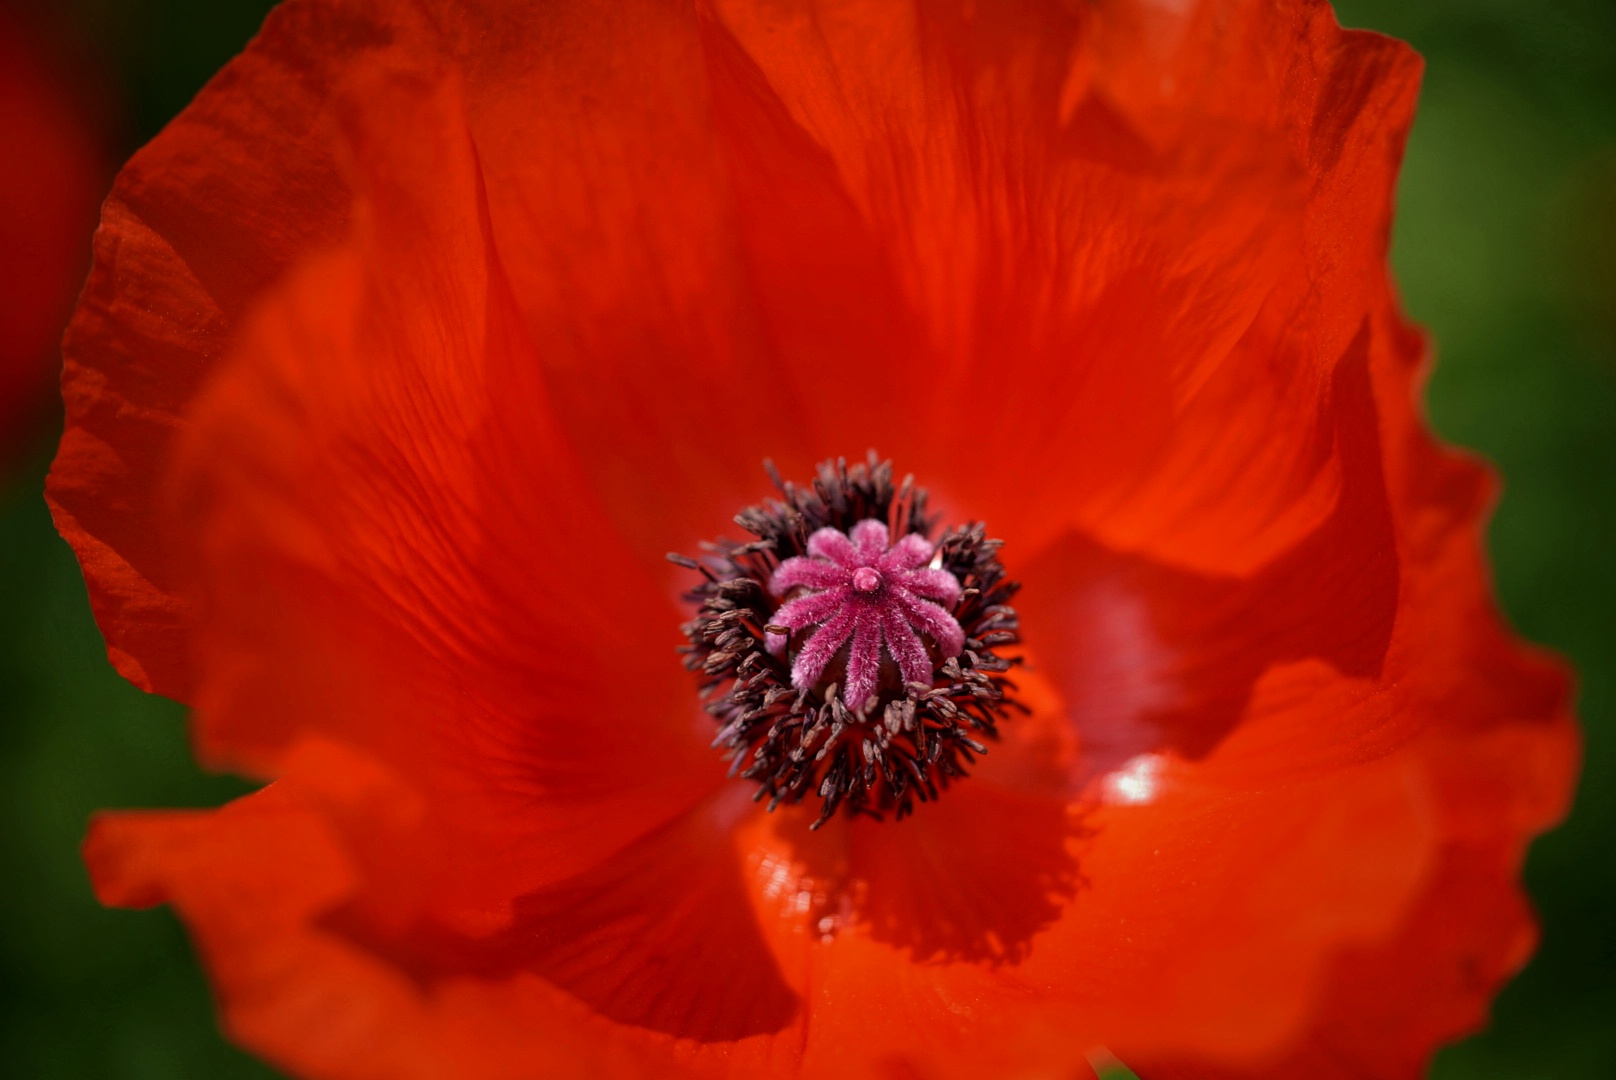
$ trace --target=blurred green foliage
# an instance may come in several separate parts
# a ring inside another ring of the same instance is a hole
[[[1571,656],[1580,671],[1587,738],[1585,780],[1570,822],[1535,845],[1526,876],[1544,923],[1543,945],[1529,968],[1498,999],[1492,1029],[1440,1055],[1438,1079],[1616,1078],[1616,787],[1616,531],[1616,5],[1607,0],[1342,0],[1341,21],[1409,39],[1428,59],[1425,90],[1404,173],[1393,257],[1409,311],[1435,333],[1441,362],[1430,388],[1431,419],[1446,438],[1479,450],[1501,466],[1508,485],[1490,534],[1502,601],[1520,631]],[[272,1075],[218,1036],[206,988],[184,936],[168,912],[108,912],[95,905],[76,852],[88,816],[99,807],[214,805],[245,789],[238,781],[198,774],[187,754],[181,709],[128,687],[107,667],[73,559],[54,534],[38,493],[49,448],[41,444],[35,462],[0,490],[0,859],[8,884],[0,900],[0,1074],[32,1079],[201,1080]],[[70,0],[66,9],[122,94],[128,149],[149,138],[250,35],[270,5],[262,0]]]

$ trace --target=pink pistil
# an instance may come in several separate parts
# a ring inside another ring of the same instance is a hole
[[[918,634],[929,636],[945,659],[961,654],[965,634],[949,611],[961,596],[961,584],[951,572],[927,567],[935,548],[923,537],[910,533],[889,548],[886,524],[870,518],[855,524],[847,535],[833,528],[821,528],[808,539],[808,555],[786,559],[774,573],[770,588],[778,595],[803,590],[778,610],[771,622],[792,632],[816,626],[792,664],[792,684],[803,692],[818,684],[832,659],[851,638],[842,697],[853,709],[864,707],[876,691],[883,654],[895,662],[905,683],[931,684],[934,664]],[[787,647],[788,634],[767,633],[766,644],[777,655]]]

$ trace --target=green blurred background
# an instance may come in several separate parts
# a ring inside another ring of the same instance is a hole
[[[1616,7],[1612,0],[1345,0],[1336,6],[1344,24],[1374,28],[1411,41],[1428,60],[1425,88],[1402,182],[1394,259],[1409,311],[1435,332],[1441,361],[1430,389],[1430,416],[1443,435],[1492,457],[1508,480],[1490,535],[1502,601],[1520,631],[1569,655],[1580,671],[1587,744],[1583,784],[1570,822],[1534,846],[1526,876],[1544,923],[1544,943],[1528,969],[1498,998],[1492,1028],[1439,1056],[1437,1078],[1616,1078],[1616,792],[1609,780],[1616,761]],[[76,852],[87,818],[98,807],[213,805],[244,790],[236,780],[199,775],[188,756],[181,708],[127,686],[107,666],[75,563],[52,529],[39,493],[54,436],[50,432],[0,486],[0,927],[0,1076],[184,1080],[273,1075],[218,1037],[204,981],[182,932],[168,912],[108,912],[94,904]],[[118,100],[121,155],[149,139],[256,30],[268,0],[69,0],[53,5],[76,31]]]

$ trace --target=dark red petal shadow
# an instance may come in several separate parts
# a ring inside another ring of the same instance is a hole
[[[391,934],[381,930],[361,899],[321,920],[322,925],[376,951],[387,965],[408,973],[427,991],[444,980],[469,976],[497,984],[518,975],[536,975],[565,991],[610,1021],[701,1043],[727,1042],[780,1031],[799,1017],[801,1002],[783,980],[772,953],[761,936],[728,835],[736,821],[753,808],[745,791],[734,787],[585,872],[513,899],[509,924],[486,936],[473,937],[430,922],[412,923]]]
[[[1059,690],[1082,745],[1080,783],[1144,753],[1169,751],[1190,759],[1204,757],[1242,720],[1256,679],[1275,664],[1318,658],[1348,677],[1379,677],[1399,604],[1400,567],[1380,459],[1379,428],[1368,368],[1369,328],[1366,323],[1346,356],[1336,363],[1330,405],[1344,486],[1336,509],[1319,528],[1259,573],[1243,579],[1198,575],[1113,550],[1075,533],[1055,542],[1021,572],[1029,585],[1019,606],[1034,663]]]
[[[95,115],[97,82],[46,23],[24,17],[17,5],[0,5],[0,145],[6,148],[0,167],[0,469],[6,468],[42,428],[59,359],[58,341],[87,267],[89,240],[110,174],[103,117]]]

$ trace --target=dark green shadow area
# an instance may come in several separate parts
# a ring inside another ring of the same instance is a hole
[[[274,1074],[224,1042],[217,1031],[211,999],[183,932],[167,910],[137,913],[102,909],[93,897],[77,851],[91,813],[103,808],[217,805],[248,790],[242,781],[199,773],[190,757],[181,707],[136,690],[113,673],[92,619],[78,566],[53,530],[39,492],[43,461],[7,485],[0,510],[0,728],[0,858],[8,885],[0,893],[0,1076],[45,1080],[88,1077],[109,1080],[207,1080],[225,1077],[268,1077]]]
[[[1441,360],[1430,389],[1431,418],[1445,438],[1481,451],[1501,467],[1507,487],[1490,535],[1502,602],[1522,634],[1568,654],[1580,671],[1587,742],[1585,777],[1571,821],[1533,847],[1526,880],[1544,921],[1544,943],[1530,966],[1497,1000],[1492,1028],[1440,1055],[1437,1080],[1608,1080],[1616,1075],[1616,740],[1616,5],[1607,0],[1343,0],[1341,20],[1407,38],[1428,58],[1425,90],[1402,181],[1394,260],[1409,313],[1433,331]],[[0,868],[0,1076],[44,1080],[213,1080],[273,1075],[219,1036],[206,984],[184,935],[169,912],[108,912],[95,904],[76,851],[89,815],[98,808],[214,805],[247,790],[242,782],[200,774],[190,760],[180,708],[132,689],[107,666],[75,563],[52,529],[39,493],[48,447],[42,439],[33,463],[0,484]],[[122,98],[127,148],[149,139],[249,37],[270,5],[262,0],[68,0],[72,16]]]
[[[117,91],[128,150],[132,151],[155,135],[233,55],[237,54],[257,30],[275,0],[19,0],[23,3],[52,8],[76,35]]]

